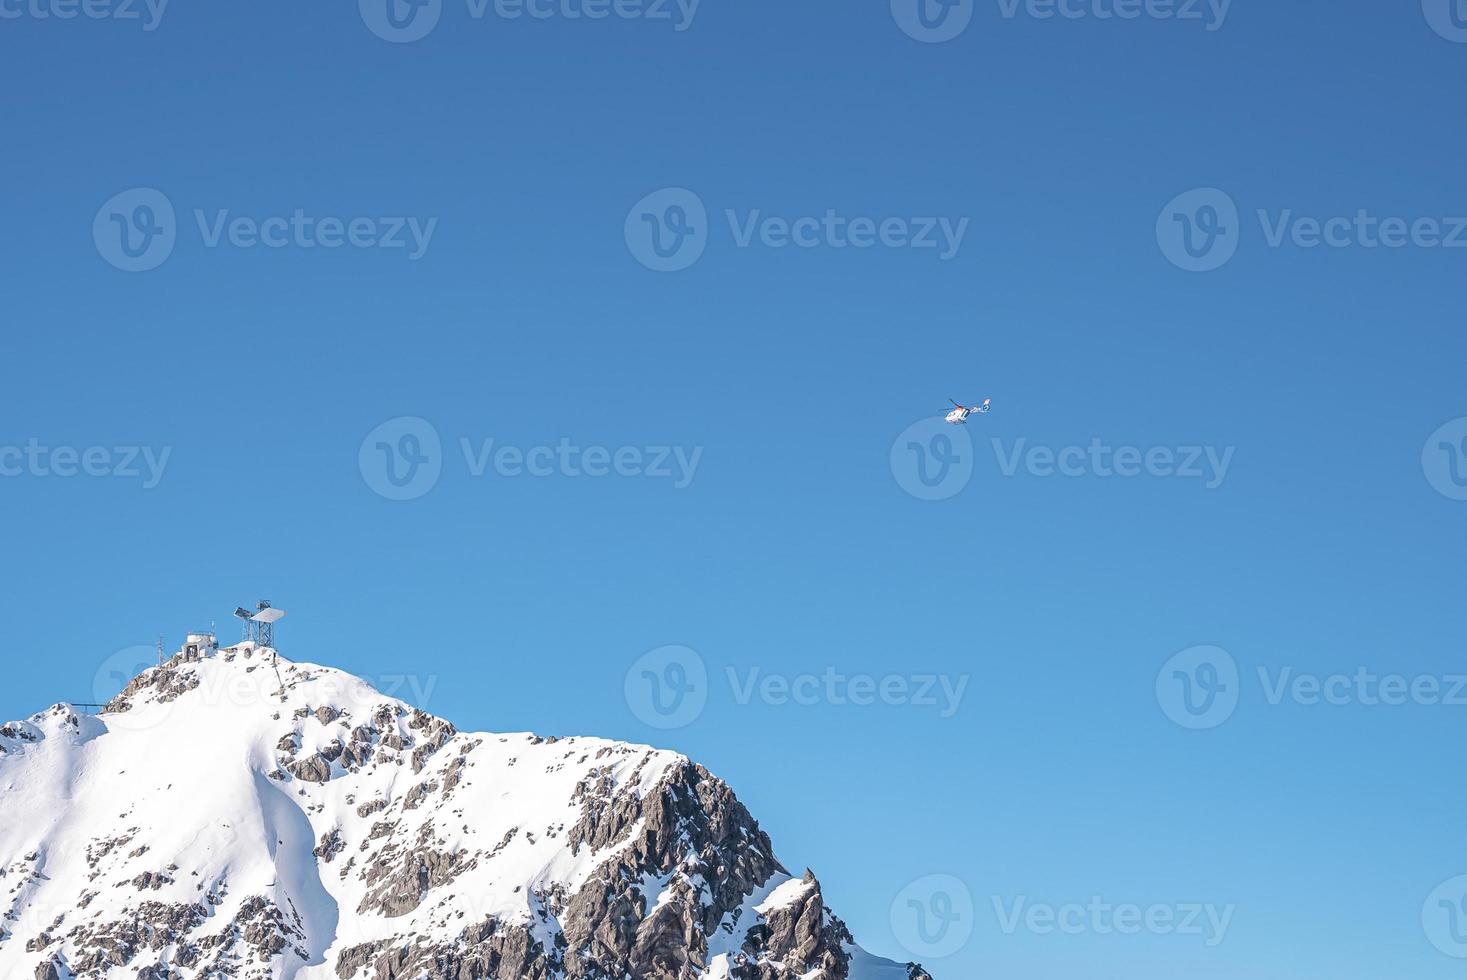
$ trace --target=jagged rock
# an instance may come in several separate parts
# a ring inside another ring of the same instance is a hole
[[[53,745],[91,738],[88,780],[74,782],[94,813],[112,814],[68,841],[47,836],[76,829],[48,822],[25,834],[25,855],[0,854],[0,873],[12,907],[0,915],[20,935],[0,934],[0,980],[31,973],[43,980],[267,980],[328,960],[339,980],[695,980],[726,967],[730,980],[850,980],[854,940],[828,907],[813,873],[792,881],[757,822],[722,781],[680,755],[604,740],[460,733],[445,720],[367,692],[367,700],[332,700],[363,685],[327,669],[279,662],[280,678],[245,646],[213,656],[178,657],[135,678],[107,711],[132,711],[209,692],[261,684],[257,716],[232,711],[227,728],[208,730],[201,711],[158,712],[145,741],[132,741],[125,725],[110,731],[62,707],[1,728],[0,784],[11,786],[18,818],[52,798],[26,781]],[[919,966],[889,964],[880,975],[932,980]],[[239,759],[237,774],[220,768],[220,759]]]
[[[175,880],[163,873],[145,872],[132,879],[132,885],[139,890],[150,890],[157,891],[165,885],[171,883]]]
[[[807,869],[802,880],[804,887],[793,901],[766,914],[765,922],[751,929],[744,944],[745,960],[732,971],[736,980],[782,980],[791,970],[796,976],[845,977],[850,957],[843,947],[853,941],[844,925],[834,918],[824,904],[821,889],[813,874]]]
[[[316,783],[326,783],[331,777],[331,762],[319,752],[304,759],[292,762],[286,768],[288,772],[302,781]]]
[[[339,852],[345,848],[345,844],[341,837],[339,829],[335,828],[323,835],[313,853],[322,863],[330,863]]]

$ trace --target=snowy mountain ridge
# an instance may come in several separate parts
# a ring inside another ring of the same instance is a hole
[[[680,754],[604,739],[459,732],[448,722],[384,695],[349,673],[283,659],[249,642],[225,649],[191,647],[139,675],[96,717],[63,705],[0,728],[0,977],[13,980],[549,980],[931,980],[923,970],[866,954],[826,906],[814,875],[792,877],[774,856],[771,841],[724,783]]]

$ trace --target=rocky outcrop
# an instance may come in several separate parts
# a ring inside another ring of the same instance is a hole
[[[666,777],[656,792],[643,799],[628,791],[606,798],[604,774],[582,783],[582,819],[570,832],[572,847],[602,850],[625,841],[631,842],[603,870],[566,903],[562,920],[568,946],[567,975],[572,977],[631,972],[636,976],[680,977],[706,964],[708,935],[759,886],[784,870],[773,856],[772,843],[728,788],[699,766],[686,762]],[[673,894],[647,917],[646,899],[633,884],[649,876],[682,876],[669,884]],[[692,881],[700,882],[695,895]]]
[[[293,761],[286,766],[286,771],[297,778],[306,782],[319,783],[327,782],[331,776],[331,761],[319,752],[304,759]]]
[[[210,659],[184,653],[134,679],[107,710],[148,719],[144,742],[62,707],[0,729],[6,785],[20,785],[31,757],[90,738],[86,787],[99,783],[86,826],[72,839],[51,842],[48,822],[0,862],[11,906],[0,918],[20,936],[0,931],[0,975],[48,980],[273,980],[322,963],[341,980],[698,980],[708,974],[739,980],[849,980],[855,942],[827,905],[813,873],[792,880],[760,825],[720,779],[676,753],[596,739],[460,733],[448,722],[395,702],[328,668],[264,662],[243,647]],[[227,725],[199,733],[206,711],[152,711],[155,704],[237,688],[263,696],[232,705]],[[211,772],[207,783],[189,782],[201,760],[240,760],[240,772]],[[920,967],[891,964],[880,975],[932,980]],[[207,808],[195,807],[201,785],[208,787]],[[207,754],[191,754],[195,742],[208,742]]]
[[[67,937],[81,952],[69,964],[71,971],[79,977],[104,971],[109,967],[129,965],[143,951],[157,952],[181,940],[206,920],[208,913],[200,905],[142,902],[129,917],[96,925],[78,926]]]
[[[451,941],[436,943],[420,940],[394,947],[377,944],[366,944],[343,951],[336,962],[336,974],[343,980],[349,980],[365,971],[370,980],[472,980],[476,978],[514,978],[518,980],[554,980],[557,960],[522,927],[503,927],[492,918],[465,929]]]
[[[846,928],[824,904],[820,885],[808,869],[802,881],[803,886],[789,904],[769,910],[763,922],[749,931],[740,960],[732,972],[736,980],[785,980],[792,975],[810,980],[835,980],[847,976],[849,959],[844,947],[854,942]]]
[[[430,889],[446,885],[471,866],[472,860],[462,852],[441,852],[425,848],[417,848],[405,853],[390,844],[384,848],[384,854],[373,863],[362,879],[373,888],[357,908],[358,913],[376,912],[388,918],[400,917],[417,908]]]
[[[158,667],[147,669],[132,679],[117,696],[104,707],[104,712],[119,713],[130,710],[134,699],[145,694],[158,703],[170,702],[198,687],[201,681],[198,672],[184,669],[187,664],[199,663],[203,655],[196,651],[183,651]]]
[[[616,852],[585,885],[572,895],[543,895],[545,914],[560,927],[559,942],[547,948],[523,928],[489,920],[464,930],[452,943],[363,944],[341,952],[335,965],[338,977],[377,980],[458,980],[481,977],[667,980],[693,980],[707,970],[709,939],[762,885],[783,872],[767,836],[727,787],[701,767],[687,762],[668,774],[652,793],[610,792],[604,774],[593,774],[577,789],[582,818],[568,833],[570,847]],[[819,969],[813,980],[844,980],[848,958],[842,948],[851,936],[824,906],[818,883],[807,874],[808,889],[797,903],[774,911],[766,925],[754,929],[735,969],[740,980],[789,980]],[[435,888],[453,881],[460,869],[452,855],[415,850],[366,872],[376,888],[358,911],[398,917],[426,902]],[[643,882],[668,878],[667,890],[652,908]],[[790,975],[779,972],[784,966],[800,968]]]

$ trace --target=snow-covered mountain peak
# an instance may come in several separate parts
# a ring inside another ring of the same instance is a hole
[[[0,728],[0,976],[44,980],[215,980],[223,977],[280,980],[457,980],[587,978],[670,980],[906,980],[926,974],[868,956],[825,905],[815,876],[792,878],[775,857],[771,842],[725,784],[680,754],[604,739],[459,732],[448,722],[380,693],[358,677],[245,644],[227,648],[194,645],[134,678],[97,717],[63,705]]]

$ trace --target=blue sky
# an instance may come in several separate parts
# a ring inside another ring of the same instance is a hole
[[[289,609],[280,648],[376,678],[465,728],[599,734],[679,748],[730,781],[798,871],[808,864],[863,944],[951,977],[1455,977],[1451,878],[1467,873],[1458,706],[1419,692],[1399,705],[1374,703],[1368,680],[1315,704],[1299,675],[1431,678],[1446,696],[1463,664],[1459,610],[1467,529],[1463,315],[1462,100],[1467,14],[1443,3],[1166,5],[1066,4],[979,3],[947,12],[820,3],[627,7],[607,18],[525,17],[445,0],[424,37],[395,42],[380,9],[268,3],[62,20],[59,0],[3,4],[4,198],[0,501],[8,518],[0,565],[8,667],[0,714],[19,718],[61,699],[88,700],[124,650],[205,625],[264,595]],[[1094,903],[1231,912],[1222,939],[1160,926],[1124,936],[1088,910],[1069,933],[1009,913]],[[700,685],[680,717],[659,717],[644,673]],[[947,398],[995,405],[963,430],[940,425]],[[856,705],[829,672],[906,692]],[[964,919],[942,933],[906,917],[917,904]]]

